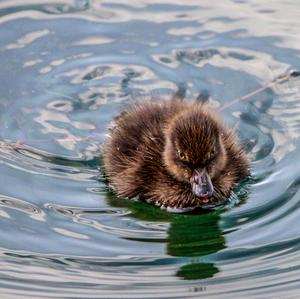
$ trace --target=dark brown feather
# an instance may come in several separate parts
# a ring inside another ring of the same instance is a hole
[[[213,195],[209,200],[209,204],[217,204],[226,200],[230,195],[235,184],[249,174],[248,160],[242,149],[238,144],[232,131],[224,127],[212,109],[205,105],[197,103],[190,103],[176,100],[160,103],[144,103],[132,106],[118,117],[104,148],[104,162],[105,172],[109,182],[119,196],[130,198],[138,198],[160,206],[174,208],[191,208],[205,205],[192,192],[188,178],[191,172],[177,159],[177,147],[180,146],[187,156],[189,167],[207,163],[206,167],[210,170],[215,191]],[[213,150],[217,150],[218,155],[214,163],[209,163]]]

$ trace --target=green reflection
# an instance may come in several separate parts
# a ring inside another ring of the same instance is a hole
[[[202,262],[204,263],[193,263],[182,266],[177,272],[176,275],[181,278],[188,280],[203,279],[212,277],[217,273],[219,272],[218,268],[212,263],[206,263]]]
[[[169,223],[169,227],[166,240],[144,240],[149,242],[151,241],[167,243],[167,254],[176,257],[183,257],[182,261],[187,264],[180,267],[176,274],[179,278],[188,280],[195,279],[203,279],[212,277],[219,271],[216,265],[207,258],[207,256],[225,248],[225,240],[218,225],[220,218],[221,211],[202,212],[185,214],[173,214],[164,211],[147,203],[121,199],[118,199],[112,192],[108,191],[107,196],[110,206],[128,208],[131,212],[131,216],[139,220],[165,222]]]
[[[221,233],[218,224],[220,217],[218,212],[211,212],[211,213],[192,215],[183,215],[171,221],[168,233],[167,253],[173,256],[187,257],[191,258],[191,263],[181,267],[176,275],[184,279],[202,279],[211,277],[218,272],[218,268],[214,264],[201,261],[201,258],[225,248],[225,240]],[[193,257],[197,257],[197,259],[193,259]]]

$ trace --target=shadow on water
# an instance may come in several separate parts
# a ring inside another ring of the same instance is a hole
[[[129,200],[119,199],[112,191],[107,191],[107,201],[112,207],[125,208],[131,212],[131,216],[138,220],[156,222],[168,223],[169,227],[167,231],[167,236],[165,240],[159,240],[159,242],[166,242],[166,253],[171,256],[183,258],[185,264],[178,269],[176,276],[182,279],[188,280],[199,279],[204,279],[212,277],[219,272],[218,268],[214,263],[209,261],[209,255],[216,253],[226,247],[225,240],[219,225],[220,216],[224,210],[205,212],[198,212],[182,214],[175,214],[169,213],[147,203]]]

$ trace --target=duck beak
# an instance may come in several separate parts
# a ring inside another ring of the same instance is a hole
[[[199,170],[195,170],[191,180],[192,182],[192,192],[198,197],[204,198],[208,198],[212,196],[213,192],[214,189],[210,178],[208,174],[206,169],[203,169]]]

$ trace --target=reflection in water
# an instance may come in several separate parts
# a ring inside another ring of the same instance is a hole
[[[212,277],[218,272],[218,268],[212,263],[201,261],[202,257],[215,253],[225,248],[225,240],[218,225],[220,219],[219,212],[213,212],[208,214],[192,215],[179,215],[170,221],[170,227],[168,231],[167,246],[167,253],[173,256],[189,257],[189,263],[181,267],[178,271],[176,275],[184,279],[200,279]]]
[[[167,231],[167,238],[161,242],[166,243],[166,254],[176,257],[181,257],[184,265],[179,268],[176,274],[179,278],[188,280],[197,279],[203,279],[212,277],[218,272],[218,268],[213,262],[209,262],[207,256],[215,253],[225,248],[225,240],[219,227],[220,215],[221,211],[214,211],[209,213],[201,212],[203,213],[196,212],[188,214],[171,214],[145,203],[121,199],[118,199],[112,192],[108,191],[107,196],[109,204],[116,208],[125,207],[130,210],[132,216],[138,220],[164,222],[168,223],[169,227]]]

